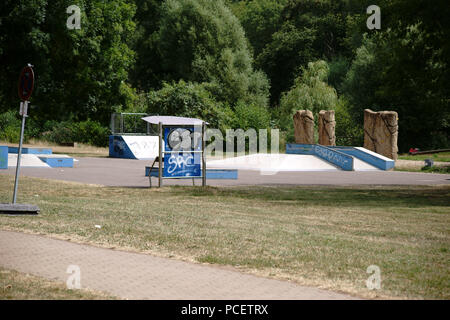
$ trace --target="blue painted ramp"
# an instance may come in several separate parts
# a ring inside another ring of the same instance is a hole
[[[337,146],[333,147],[329,147],[340,152],[350,155],[363,161],[379,169],[384,170],[389,170],[395,168],[395,161],[376,153],[361,147],[346,147]]]
[[[319,145],[297,144],[286,144],[286,154],[296,154],[313,155],[330,163],[342,170],[347,171],[354,171],[354,161],[353,157],[339,151],[323,146]]]
[[[376,153],[361,147],[333,146],[327,146],[303,144],[286,144],[286,154],[295,154],[314,155],[332,164],[345,171],[362,170],[374,170],[378,169],[383,170],[388,170],[393,169],[395,165],[395,161]],[[360,168],[355,168],[355,162],[358,162]],[[361,169],[363,165],[370,168]]]
[[[109,138],[109,156],[115,158],[137,159],[142,160],[147,160],[152,159],[158,156],[159,150],[159,140],[158,136],[136,136],[114,135],[110,135]]]
[[[68,168],[73,168],[74,159],[69,157],[59,156],[39,156],[38,158],[53,168],[65,167]]]

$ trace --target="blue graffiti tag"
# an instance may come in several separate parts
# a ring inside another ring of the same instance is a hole
[[[316,145],[314,148],[314,151],[316,155],[346,170],[353,170],[353,167],[352,158],[349,156],[342,154],[331,149],[325,148],[321,146]]]

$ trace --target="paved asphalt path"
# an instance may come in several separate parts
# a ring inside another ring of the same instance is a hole
[[[80,281],[81,287],[104,291],[119,297],[131,299],[148,299],[215,300],[219,299],[232,300],[290,300],[309,299],[313,300],[326,299],[355,299],[350,296],[315,288],[302,286],[286,281],[280,281],[246,274],[236,271],[206,265],[202,265],[146,255],[77,244],[65,241],[52,239],[41,236],[5,231],[0,231],[0,266],[11,269],[59,281],[67,282],[70,275],[67,271],[69,266],[73,265],[78,267],[80,271]]]
[[[450,184],[450,174],[438,174],[392,171],[355,171],[351,172],[341,171],[295,172],[282,172],[272,175],[263,175],[258,171],[243,171],[238,172],[239,179],[235,180],[208,180],[207,184],[212,186],[249,185],[437,185]],[[74,168],[21,168],[21,175],[26,176],[69,181],[109,186],[132,187],[149,187],[148,178],[144,176],[145,172],[145,166],[151,165],[151,161],[108,158],[87,158],[78,158],[79,161],[74,163]],[[178,184],[183,185],[192,185],[192,180],[164,180],[164,185]],[[10,168],[6,170],[0,170],[0,174],[15,174],[15,168]],[[157,185],[157,179],[152,177],[153,185]],[[200,185],[202,180],[197,180],[195,184]]]

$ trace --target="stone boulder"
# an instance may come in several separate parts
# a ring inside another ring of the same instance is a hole
[[[364,148],[368,149],[394,160],[397,160],[398,156],[398,147],[397,143],[398,139],[398,116],[397,112],[391,111],[387,111],[375,112],[369,109],[364,109]]]
[[[294,124],[295,138],[296,143],[301,144],[314,144],[314,118],[313,113],[309,110],[298,110],[293,117]]]
[[[326,146],[335,146],[336,144],[335,128],[336,126],[335,116],[335,112],[332,110],[325,111],[324,109],[319,112],[319,121],[318,126],[319,140],[318,144]]]

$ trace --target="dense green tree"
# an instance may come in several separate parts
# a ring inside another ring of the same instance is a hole
[[[280,123],[282,128],[287,129],[290,133],[288,138],[293,138],[292,115],[298,110],[309,110],[314,113],[316,121],[319,111],[324,110],[334,110],[338,102],[338,98],[335,89],[329,86],[326,81],[329,71],[328,64],[322,60],[308,63],[308,67],[302,69],[301,76],[296,79],[294,84],[290,90],[282,94],[280,105],[281,115]]]
[[[9,107],[12,103],[17,104],[16,91],[16,79],[21,68],[28,63],[34,64],[36,77],[36,89],[31,102],[38,107],[31,115],[39,117],[42,121],[46,119],[79,119],[94,118],[106,123],[114,109],[124,103],[124,98],[120,93],[120,88],[128,78],[128,71],[133,63],[133,52],[126,43],[134,32],[135,24],[132,19],[135,11],[134,3],[126,0],[105,1],[101,0],[70,0],[38,1],[7,1],[0,4],[2,32],[1,47],[1,60],[5,62],[1,66],[1,87],[3,99],[1,105]],[[69,30],[65,24],[69,16],[66,12],[66,8],[74,4],[81,8],[81,29]]]
[[[239,17],[248,39],[252,47],[255,59],[262,52],[265,46],[271,42],[273,34],[281,28],[283,20],[281,15],[285,4],[286,4],[287,0],[255,0],[247,2],[241,2],[241,4],[245,4],[242,9],[240,7]]]
[[[257,66],[266,72],[271,82],[271,104],[277,104],[280,95],[290,87],[301,70],[309,62],[321,59],[329,61],[338,56],[347,56],[352,54],[348,32],[353,25],[352,19],[347,19],[354,7],[344,0],[335,1],[327,0],[323,1],[307,0],[291,0],[286,3],[281,14],[283,25],[279,30],[272,34],[272,40],[264,48],[256,59]],[[361,11],[362,7],[357,9]]]
[[[210,127],[223,129],[228,125],[233,117],[233,112],[230,108],[215,100],[207,89],[205,84],[199,84],[181,80],[173,83],[164,83],[160,90],[150,91],[147,97],[147,107],[145,111],[150,114],[173,115],[198,118],[207,120]]]
[[[449,7],[442,1],[433,2],[396,0],[381,2],[382,14],[382,30],[368,33],[354,60],[344,83],[344,93],[349,98],[351,114],[355,123],[362,124],[363,109],[368,108],[375,110],[393,110],[399,112],[399,151],[406,151],[411,147],[430,148],[447,147],[450,142],[450,92],[448,85],[450,78],[448,70],[450,57],[449,46],[450,25],[447,17],[450,13]]]
[[[18,106],[17,85],[18,76],[21,69],[28,63],[33,63],[36,67],[39,83],[41,75],[45,77],[45,72],[40,72],[48,69],[48,60],[47,56],[49,49],[50,35],[43,29],[46,22],[46,13],[47,0],[24,1],[8,0],[0,2],[0,70],[0,110],[5,111],[13,108],[17,110]]]
[[[13,139],[18,123],[14,116],[18,107],[17,77],[22,67],[29,63],[35,65],[36,83],[29,124],[37,126],[28,136],[37,134],[45,128],[65,133],[65,129],[55,123],[62,120],[68,127],[73,121],[90,123],[79,132],[104,132],[97,126],[107,126],[112,111],[144,111],[152,100],[150,111],[157,113],[157,103],[165,104],[168,97],[174,97],[170,105],[186,102],[198,116],[210,116],[218,125],[249,126],[267,126],[267,108],[270,93],[272,124],[291,131],[293,109],[312,108],[309,98],[315,98],[314,92],[334,87],[339,95],[336,112],[337,129],[348,143],[360,143],[364,108],[398,111],[400,120],[399,143],[401,152],[412,146],[427,148],[449,147],[450,139],[449,73],[450,53],[450,8],[444,0],[429,2],[422,0],[381,0],[376,3],[381,9],[381,30],[368,30],[366,8],[373,3],[369,0],[247,0],[110,0],[2,0],[0,5],[0,111],[3,115],[0,128],[7,139]],[[81,30],[68,30],[66,8],[73,3],[81,8]],[[312,75],[308,63],[322,59],[328,62],[328,79]],[[179,112],[188,115],[190,110],[165,108],[163,112]],[[307,83],[306,79],[316,79],[317,86]]]
[[[269,84],[264,74],[253,70],[252,59],[243,30],[238,20],[222,1],[195,0],[167,0],[162,6],[160,27],[156,35],[163,73],[162,77],[166,80],[177,80],[182,79],[201,83],[208,82],[210,90],[216,99],[234,105],[240,100],[247,102],[256,102],[262,105],[267,105]]]
[[[130,78],[133,85],[140,91],[148,91],[155,88],[160,88],[162,84],[160,80],[162,79],[161,57],[158,53],[158,47],[156,30],[159,30],[161,11],[163,0],[135,0],[136,4],[136,13],[135,18],[136,24],[136,33],[133,42],[133,48],[136,53],[136,61],[130,73]]]

